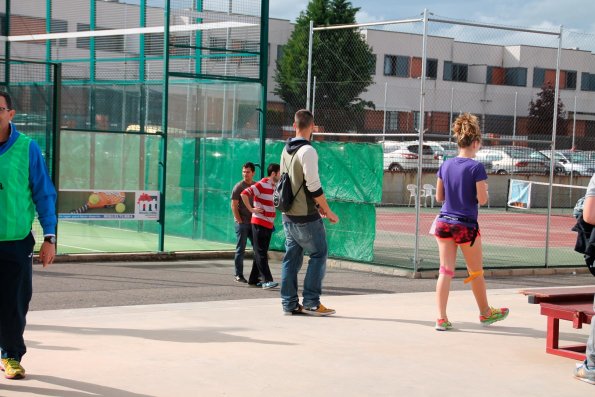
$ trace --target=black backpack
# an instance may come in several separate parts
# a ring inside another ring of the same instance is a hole
[[[279,211],[284,212],[288,212],[291,208],[292,205],[295,198],[302,188],[304,184],[303,181],[295,195],[293,193],[292,188],[291,179],[288,172],[287,172],[283,172],[278,183],[277,184],[273,193],[273,201],[274,205]],[[293,161],[293,159],[297,153],[297,149],[296,152],[292,155],[289,167],[285,167],[287,171],[290,171]],[[285,165],[284,159],[283,161],[284,165]]]

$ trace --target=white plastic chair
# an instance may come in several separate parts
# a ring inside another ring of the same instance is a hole
[[[417,187],[417,186],[413,184],[409,184],[407,185],[407,189],[410,193],[410,197],[409,199],[408,208],[411,204],[411,200],[414,199],[415,199],[417,203],[418,198]]]
[[[427,207],[427,199],[429,196],[431,203],[431,208],[435,207],[434,206],[434,203],[435,197],[433,193],[435,189],[433,185],[429,184],[424,184],[423,187],[423,195],[422,197],[424,201],[424,206]]]

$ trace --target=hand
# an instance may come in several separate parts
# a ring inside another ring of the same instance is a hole
[[[339,218],[335,213],[330,210],[326,213],[326,218],[328,219],[330,223],[335,224],[339,222]]]
[[[56,251],[56,249],[55,244],[51,244],[50,242],[43,242],[39,253],[39,257],[42,263],[44,268],[53,263],[55,257]]]
[[[249,211],[252,213],[264,213],[264,210],[262,208],[258,208],[254,207]]]
[[[322,207],[321,206],[317,206],[317,209],[322,218],[326,217],[326,213]]]

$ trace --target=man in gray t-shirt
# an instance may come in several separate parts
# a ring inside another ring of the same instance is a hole
[[[242,172],[243,180],[237,183],[232,190],[231,201],[231,207],[235,222],[235,230],[237,238],[236,250],[234,259],[235,271],[235,282],[248,283],[243,274],[243,265],[244,255],[247,239],[252,245],[252,235],[251,220],[252,214],[245,206],[241,198],[241,192],[248,187],[254,184],[253,178],[255,171],[255,166],[252,162],[248,162],[243,165]],[[252,270],[257,269],[255,261],[253,261],[253,266]],[[252,198],[250,202],[252,205]]]
[[[591,321],[591,330],[586,349],[586,358],[584,362],[575,369],[574,376],[578,379],[595,385],[595,321]],[[595,175],[593,175],[588,185],[583,208],[583,217],[584,221],[595,226]],[[594,302],[594,310],[595,308],[595,300]]]

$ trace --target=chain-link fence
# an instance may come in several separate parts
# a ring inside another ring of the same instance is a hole
[[[309,107],[314,113],[320,132],[315,139],[355,142],[376,142],[383,147],[384,184],[382,202],[376,208],[376,233],[374,262],[419,270],[436,269],[439,264],[436,242],[427,232],[439,209],[434,200],[437,170],[445,159],[458,155],[458,147],[449,129],[453,121],[462,112],[474,113],[479,119],[484,143],[476,158],[483,163],[489,175],[489,203],[479,214],[487,267],[550,266],[580,265],[582,257],[570,254],[576,237],[570,230],[574,222],[572,211],[595,169],[592,155],[595,123],[593,73],[595,39],[593,35],[564,31],[544,31],[450,19],[428,14],[403,20],[346,26],[319,26],[296,33],[307,37],[312,49],[306,76],[296,75],[294,98],[287,103],[287,108]],[[533,182],[526,203],[521,207],[511,194],[518,184],[516,180]],[[289,90],[286,83],[279,91]]]
[[[0,60],[0,82],[1,90],[9,93],[13,102],[12,107],[19,110],[11,121],[19,131],[34,139],[38,143],[53,180],[56,181],[57,158],[55,156],[56,143],[54,139],[57,135],[59,106],[60,66],[55,64],[41,62]],[[37,249],[41,244],[43,234],[37,220],[32,228],[37,241]]]
[[[58,63],[62,66],[60,133],[54,136],[60,149],[59,197],[81,195],[80,202],[60,198],[59,211],[67,213],[59,222],[59,252],[115,252],[231,249],[234,238],[227,232],[208,239],[204,229],[217,229],[224,220],[233,226],[229,205],[231,186],[241,178],[241,165],[219,175],[225,182],[215,195],[227,203],[227,214],[204,211],[205,202],[215,199],[207,194],[217,176],[211,174],[213,162],[231,163],[240,156],[236,150],[204,150],[207,141],[237,138],[256,143],[258,147],[243,156],[256,163],[260,163],[260,109],[264,108],[261,95],[262,20],[268,21],[268,15],[261,19],[262,10],[268,12],[267,0],[214,0],[206,2],[191,0],[133,1],[66,0],[9,2],[0,0],[1,22],[6,39],[0,47],[0,56],[10,59],[24,59]],[[39,92],[18,97],[34,99],[33,112],[19,99],[16,117],[26,121],[16,126],[24,132],[29,132],[25,125],[46,121],[45,113],[51,109]],[[128,196],[129,192],[159,194],[159,221],[132,219],[137,203]],[[10,83],[21,84],[23,92],[44,87],[36,82],[49,80],[52,75],[41,66],[38,75],[19,78],[12,72]],[[111,201],[103,208],[96,208],[94,193],[119,192],[126,199],[118,209]],[[104,212],[110,213],[102,220],[90,220],[101,218]]]

